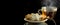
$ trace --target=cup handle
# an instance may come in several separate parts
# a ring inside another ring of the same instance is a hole
[[[38,14],[41,14],[39,11],[41,11],[39,8],[38,12]]]

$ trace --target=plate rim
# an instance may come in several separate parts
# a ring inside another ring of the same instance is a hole
[[[48,20],[49,19],[45,19],[44,21],[34,21],[26,20],[26,18],[24,18],[25,21],[30,22],[44,22]]]

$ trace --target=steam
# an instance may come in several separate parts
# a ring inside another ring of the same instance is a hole
[[[46,12],[48,16],[49,12],[53,12],[51,13],[54,14],[55,11],[54,10],[58,11],[56,9],[58,8],[56,6],[57,0],[43,0],[42,2],[42,6],[45,6],[46,7],[46,11],[48,12]],[[54,15],[51,16],[53,17]]]
[[[47,7],[46,11],[47,9],[47,12],[52,12],[54,10],[51,8],[56,7],[57,0],[43,0],[42,2],[42,6],[43,6]]]
[[[50,6],[55,6],[57,1],[55,0],[43,0],[42,3],[42,5],[52,7]]]

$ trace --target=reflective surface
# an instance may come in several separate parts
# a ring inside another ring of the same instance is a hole
[[[43,22],[39,23],[32,23],[28,22],[23,25],[48,25],[48,24]]]

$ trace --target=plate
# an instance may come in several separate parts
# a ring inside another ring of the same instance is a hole
[[[24,19],[25,21],[34,23],[38,23],[47,21],[49,19],[46,19],[42,21],[35,21],[27,20],[25,17]]]

